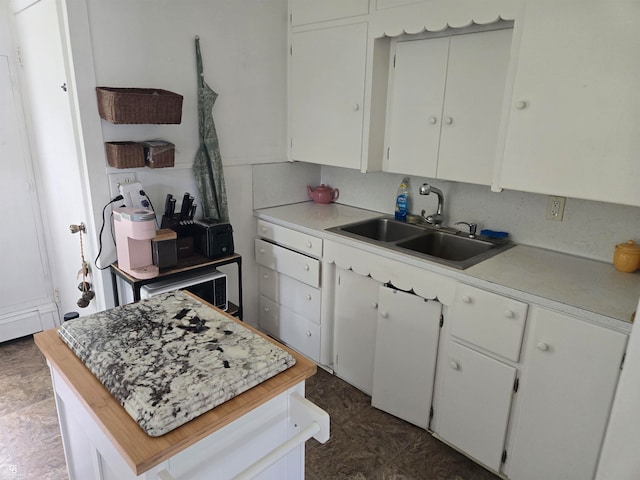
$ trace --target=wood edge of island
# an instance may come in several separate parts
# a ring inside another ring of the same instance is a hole
[[[135,474],[140,475],[162,462],[175,455],[299,383],[314,375],[317,370],[316,364],[299,353],[281,344],[254,328],[219,310],[228,318],[278,346],[291,354],[296,360],[295,365],[197,417],[181,426],[159,437],[152,437],[146,434],[110,393],[66,344],[62,341],[57,332],[57,328],[34,334],[34,341],[51,368],[55,370],[74,393]]]

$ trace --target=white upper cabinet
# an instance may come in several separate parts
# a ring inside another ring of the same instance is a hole
[[[388,110],[387,151],[386,171],[487,185],[491,184],[496,157],[498,134],[503,106],[504,90],[510,55],[512,28],[442,37],[396,42],[394,65],[391,75]]]
[[[291,25],[295,26],[361,15],[366,15],[369,11],[369,0],[291,0]]]
[[[640,162],[638,158],[640,146],[640,96],[638,92],[640,77],[640,4],[633,0],[609,2],[598,0],[527,0],[522,28],[502,166],[499,172],[498,187],[640,206]]]
[[[367,23],[359,23],[291,33],[289,104],[290,159],[321,164],[360,169],[362,153],[365,72],[367,37]]]

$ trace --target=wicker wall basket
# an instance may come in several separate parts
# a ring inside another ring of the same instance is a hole
[[[145,166],[144,147],[142,143],[127,141],[120,142],[106,142],[105,147],[107,156],[108,164],[113,167],[118,168],[136,168]]]
[[[96,87],[99,112],[101,118],[115,124],[181,124],[182,105],[183,99],[181,95],[161,89]]]
[[[155,141],[150,141],[144,142],[145,162],[148,167],[153,168],[173,167],[175,159],[175,147],[173,143],[157,140]]]

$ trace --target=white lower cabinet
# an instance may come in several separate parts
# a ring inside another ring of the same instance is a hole
[[[360,275],[350,270],[336,268],[334,325],[335,339],[335,358],[334,367],[336,375],[368,394],[372,394],[374,361],[374,350],[376,339],[376,329],[378,314],[378,289],[382,284],[368,276]]]
[[[378,301],[378,314],[373,381],[372,405],[375,407],[423,428],[427,428],[429,424],[438,346],[442,305],[434,300],[427,300],[416,295],[385,287],[380,287]]]
[[[436,412],[437,420],[434,431],[442,438],[493,470],[499,471],[501,466],[516,374],[515,368],[450,340],[447,346],[446,354],[442,359],[446,364],[446,371],[438,408]]]
[[[526,354],[517,400],[517,405],[505,473],[514,480],[564,479],[571,480],[593,479],[617,383],[628,336],[566,315],[538,307],[532,307]]]

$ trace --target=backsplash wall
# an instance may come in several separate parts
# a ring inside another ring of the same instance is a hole
[[[452,226],[457,220],[478,223],[478,231],[484,228],[509,232],[512,240],[519,243],[553,250],[612,263],[614,245],[631,239],[640,242],[640,208],[620,205],[567,198],[562,222],[546,220],[547,196],[515,191],[491,192],[489,187],[410,176],[410,212],[418,214],[425,208],[429,214],[436,211],[437,199],[435,195],[422,196],[418,195],[418,187],[425,182],[430,183],[443,191],[445,200],[445,223]],[[364,174],[350,169],[323,166],[321,170],[321,182],[340,190],[339,203],[391,214],[395,207],[395,195],[403,175],[378,172]]]

